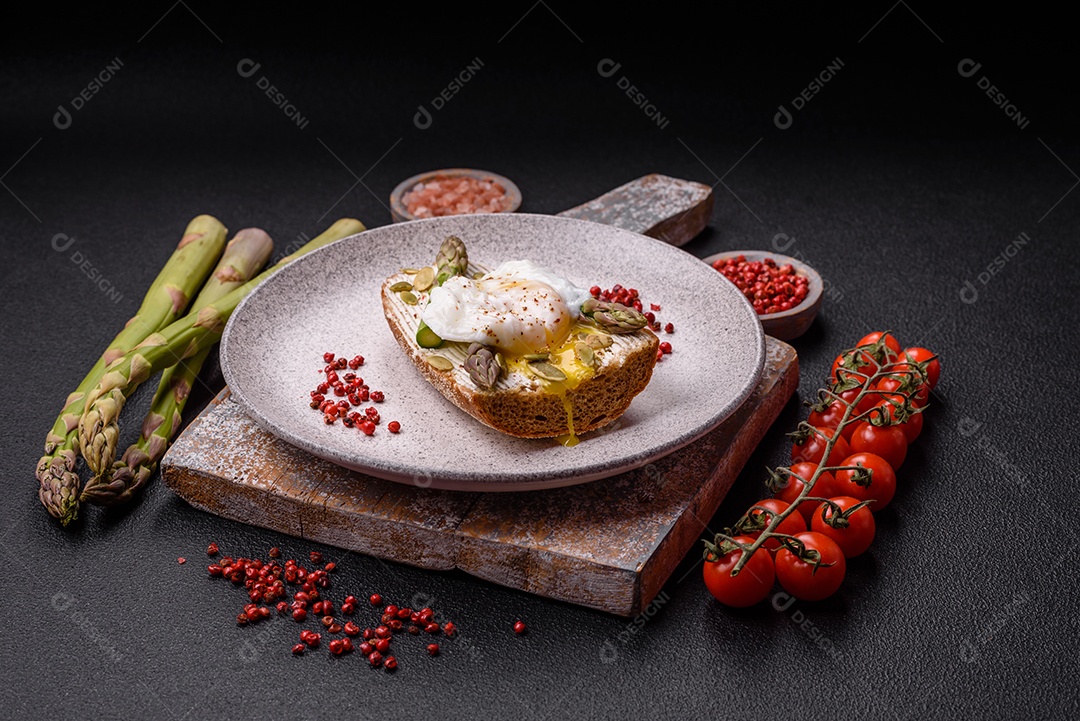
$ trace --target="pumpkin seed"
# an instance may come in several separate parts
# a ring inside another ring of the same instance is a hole
[[[439,371],[448,371],[453,370],[454,366],[453,362],[444,356],[436,354],[428,356],[427,361],[430,366]]]
[[[595,358],[593,348],[586,343],[582,342],[577,342],[574,347],[576,357],[584,364],[590,367],[594,366]]]
[[[390,291],[395,292],[408,291],[413,289],[413,285],[407,281],[400,281],[391,285],[389,289]]]
[[[504,376],[509,375],[509,368],[507,363],[504,357],[500,352],[496,352],[495,356],[495,360],[498,364],[501,370],[501,374]]]
[[[429,266],[426,266],[418,271],[414,278],[413,285],[414,289],[421,292],[425,291],[431,287],[434,281],[435,275],[434,269]]]
[[[481,271],[477,271],[472,275],[472,279],[475,280],[479,280],[484,277],[485,273],[485,272]]]
[[[410,291],[404,291],[400,293],[400,297],[402,301],[409,305],[417,305],[418,301],[417,297]]]
[[[522,356],[525,360],[530,362],[541,361],[548,361],[550,358],[550,354],[545,352],[537,353],[525,354]]]
[[[587,334],[583,341],[595,351],[610,347],[613,343],[612,339],[609,335],[601,333],[593,333]]]
[[[415,268],[403,268],[399,271],[404,274],[415,275],[420,271]]]
[[[560,381],[565,381],[568,377],[560,368],[545,362],[540,361],[529,363],[527,367],[533,374],[542,379],[555,382]]]

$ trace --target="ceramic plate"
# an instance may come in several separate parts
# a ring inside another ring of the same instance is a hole
[[[240,304],[228,324],[221,343],[221,368],[234,397],[257,423],[280,438],[319,457],[383,479],[453,490],[514,491],[559,487],[598,479],[636,468],[680,448],[708,432],[735,411],[757,385],[764,364],[765,340],[758,318],[734,285],[695,257],[665,243],[615,227],[574,219],[527,214],[453,216],[394,224],[346,238],[303,257],[266,280]],[[645,301],[662,305],[657,319],[675,324],[675,334],[662,336],[675,350],[657,365],[649,384],[620,419],[604,429],[582,435],[579,445],[567,448],[552,439],[520,439],[492,430],[461,411],[425,381],[398,345],[384,319],[380,298],[381,281],[401,269],[431,263],[442,240],[451,233],[465,240],[470,259],[490,267],[512,259],[529,259],[560,273],[582,287],[623,285],[637,287]],[[323,352],[366,357],[358,374],[387,397],[379,407],[383,423],[371,438],[339,424],[325,426],[320,413],[308,407],[310,391],[320,382]],[[401,434],[388,433],[386,423],[400,421]]]

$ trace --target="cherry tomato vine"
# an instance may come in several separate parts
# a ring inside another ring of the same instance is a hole
[[[705,541],[705,583],[714,597],[729,606],[750,606],[769,596],[775,578],[790,595],[805,600],[821,600],[833,594],[842,585],[847,559],[868,550],[875,531],[873,513],[886,506],[896,492],[896,471],[905,458],[908,446],[922,431],[923,415],[941,373],[938,356],[923,348],[902,348],[891,332],[870,333],[835,359],[827,386],[819,390],[808,420],[800,422],[793,434],[792,466],[770,469],[766,485],[776,496],[754,504],[733,526]]]

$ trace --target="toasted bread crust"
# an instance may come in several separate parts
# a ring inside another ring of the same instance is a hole
[[[424,377],[449,400],[462,410],[493,429],[518,437],[529,438],[553,437],[568,434],[567,412],[563,397],[544,391],[539,379],[518,377],[513,386],[497,385],[492,391],[475,387],[457,361],[453,371],[438,371],[426,360],[433,353],[450,356],[442,349],[423,349],[415,342],[415,329],[407,327],[400,317],[404,308],[411,310],[414,318],[419,315],[418,307],[405,306],[388,287],[401,276],[393,276],[382,285],[382,301],[387,322],[398,343]],[[620,343],[602,352],[607,356],[595,375],[582,381],[577,388],[565,390],[565,398],[572,408],[574,434],[580,434],[606,426],[624,413],[632,400],[649,382],[655,364],[659,340],[650,330],[619,336]]]

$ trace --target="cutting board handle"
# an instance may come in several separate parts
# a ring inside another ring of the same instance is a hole
[[[649,174],[617,188],[588,202],[562,212],[557,215],[603,223],[662,240],[678,247],[688,242],[705,228],[711,216],[713,204],[712,188],[702,183],[675,178],[659,174]]]

